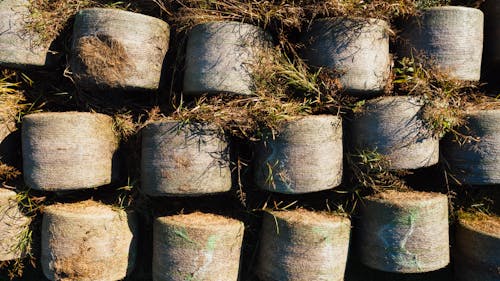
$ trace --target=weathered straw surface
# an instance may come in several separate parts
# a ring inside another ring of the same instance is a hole
[[[500,277],[500,217],[496,216],[483,216],[476,219],[461,219],[456,231],[455,274],[458,281],[498,281]]]
[[[242,222],[216,215],[201,213],[170,216],[157,218],[154,224],[153,249],[153,281],[179,281],[192,280],[215,281],[237,281],[238,277],[241,249],[244,231],[244,226]]]
[[[404,24],[405,29],[402,35],[404,42],[402,49],[402,54],[406,56],[416,55],[422,52],[427,57],[438,67],[450,77],[455,79],[476,81],[480,79],[481,69],[481,62],[483,46],[483,29],[484,15],[480,10],[472,8],[453,6],[446,6],[442,7],[436,7],[422,10],[421,17],[415,18]]]
[[[115,154],[118,144],[113,128],[112,118],[106,115],[94,113],[74,112],[54,112],[50,113],[37,113],[24,116],[22,131],[23,164],[24,168],[24,179],[29,187],[40,190],[56,191],[81,189],[97,187],[111,183],[113,175],[116,171],[116,163]]]
[[[444,267],[449,263],[448,200],[446,195],[436,193],[387,191],[380,194],[364,198],[362,205],[355,243],[358,251],[358,255],[362,263],[375,269],[391,272],[407,273],[430,272]]]
[[[256,273],[262,281],[280,281],[284,280],[305,281],[313,280],[318,281],[339,281],[344,280],[344,276],[350,237],[350,221],[346,218],[329,214],[300,210],[290,211],[274,211],[264,215],[260,241],[260,249],[257,262]]]
[[[82,10],[78,13],[75,20],[73,35],[71,66],[76,81],[83,88],[123,88],[129,90],[158,90],[164,57],[168,49],[169,37],[169,25],[160,19],[136,13],[114,9],[91,8]]]
[[[2,66],[26,69],[35,66],[45,66],[49,47],[46,43],[42,44],[39,35],[34,32],[27,30],[26,26],[29,21],[30,13],[28,6],[30,5],[29,0],[4,0],[0,2],[0,65]]]
[[[256,147],[254,165],[255,180],[260,188],[275,192],[292,194],[299,193],[306,193],[334,188],[341,183],[343,151],[342,138],[342,121],[340,117],[331,115],[313,115],[305,117],[296,118],[286,122],[274,138],[270,136],[264,140]]]
[[[44,274],[50,280],[70,281],[74,280],[85,281],[110,281],[121,280],[134,269],[136,254],[136,242],[138,229],[135,215],[121,210],[117,210],[105,205],[92,201],[86,201],[77,203],[52,205],[45,208],[42,226],[42,252],[41,261]]]
[[[351,136],[354,148],[361,150],[375,150],[379,153],[387,157],[390,162],[390,169],[416,169],[433,165],[438,162],[439,154],[439,142],[437,137],[433,137],[431,132],[426,126],[421,116],[421,112],[423,103],[417,97],[399,96],[387,96],[367,101],[361,113],[357,114],[354,119],[350,124],[350,128]]]
[[[189,38],[187,44],[184,78],[184,92],[188,94],[217,93],[223,92],[247,95],[253,94],[254,86],[252,80],[252,69],[258,63],[260,54],[269,43],[270,38],[261,28],[248,24],[236,22],[211,22],[197,25],[189,32]]]
[[[172,195],[199,195],[229,191],[231,187],[231,173],[229,165],[229,157],[228,144],[222,134],[215,126],[198,124],[183,125],[180,121],[167,121],[154,122],[143,129],[141,166],[142,186],[145,193],[153,196]]]
[[[340,80],[345,89],[352,92],[365,92],[382,91],[386,87],[390,73],[391,58],[389,52],[389,25],[384,20],[356,18],[352,19],[346,18],[328,18],[315,21],[304,36],[306,46],[304,56],[307,62],[313,65],[332,68],[342,74]]]
[[[462,144],[461,144],[449,137],[445,139],[443,148],[444,156],[450,165],[455,176],[464,183],[474,185],[483,185],[500,184],[500,109],[470,110],[467,115],[467,122],[459,131],[465,135],[471,136],[474,138]]]
[[[0,261],[3,261],[17,259],[24,257],[26,253],[19,248],[22,237],[22,232],[27,230],[31,220],[20,211],[16,199],[15,201],[16,192],[4,188],[0,188],[0,231],[1,235],[0,244]]]
[[[490,62],[499,65],[500,63],[500,1],[496,0],[486,0],[483,11],[485,15],[485,36],[484,40],[485,54],[485,62],[490,63]]]

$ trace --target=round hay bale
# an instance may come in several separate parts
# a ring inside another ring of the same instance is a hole
[[[42,42],[40,35],[33,31],[27,29],[26,27],[30,20],[31,14],[29,7],[31,5],[29,0],[2,0],[0,3],[0,65],[6,67],[10,67],[22,69],[27,69],[33,67],[42,67],[47,65],[47,58],[50,42],[46,43]]]
[[[410,192],[387,191],[382,193],[364,198],[361,208],[359,223],[355,242],[361,262],[370,267],[381,271],[403,273],[413,273],[428,272],[443,268],[448,264],[450,259],[449,248],[448,217],[448,200],[445,194],[409,191]]]
[[[138,231],[137,220],[134,214],[93,201],[85,201],[76,203],[51,205],[45,208],[42,224],[42,243],[41,262],[43,271],[48,280],[111,281],[120,280],[127,276],[133,269],[135,265],[137,236]]]
[[[500,63],[500,2],[496,0],[487,0],[484,5],[485,23],[484,38],[485,56],[485,62],[493,64],[499,67]]]
[[[240,262],[240,255],[244,232],[244,226],[242,222],[217,215],[196,212],[196,213],[178,215],[156,218],[153,229],[153,281],[178,281],[193,280],[216,281],[237,281]]]
[[[419,53],[425,56],[424,61],[429,61],[450,77],[461,80],[465,80],[476,81],[480,79],[483,44],[483,28],[484,16],[482,12],[477,9],[458,6],[445,6],[425,9],[421,11],[420,16],[410,19],[404,26],[404,30],[401,35],[403,42],[401,49],[402,55],[409,57]]]
[[[142,134],[141,180],[143,191],[149,195],[154,196],[177,195],[202,195],[229,191],[231,187],[231,172],[229,164],[229,148],[224,136],[215,126],[197,123],[189,124],[184,124],[178,121],[166,120],[153,123],[144,128]]]
[[[270,136],[264,140],[256,147],[254,165],[254,171],[255,181],[259,187],[265,190],[282,193],[293,194],[313,192],[334,188],[341,183],[343,166],[342,122],[340,116],[328,115],[318,115],[298,118],[286,121],[274,137]]]
[[[252,68],[258,62],[261,52],[270,44],[270,36],[257,26],[238,22],[210,22],[197,25],[189,32],[186,53],[183,90],[187,94],[194,95],[206,93],[229,93],[245,95],[253,94]]]
[[[494,215],[490,216],[484,215],[477,215],[470,217],[465,217],[460,219],[456,232],[455,272],[456,280],[463,281],[498,281],[500,277],[500,217]]]
[[[465,143],[461,143],[449,136],[443,141],[443,154],[449,165],[455,177],[464,183],[472,185],[485,185],[500,184],[500,108],[484,109],[485,110],[478,109],[469,111],[466,116],[468,122],[461,128],[457,130],[466,136],[472,136],[475,140],[469,140]]]
[[[30,114],[24,117],[22,129],[22,141],[24,176],[25,181],[28,186],[37,190],[58,191],[92,188],[97,187],[111,183],[115,172],[116,162],[114,158],[118,145],[118,140],[113,130],[113,121],[111,117],[102,114],[79,112],[49,112]]]
[[[97,89],[158,90],[164,58],[168,49],[170,28],[168,24],[160,19],[136,13],[115,9],[93,8],[82,10],[76,15],[73,32],[72,53],[70,62],[72,71],[77,84],[84,88]]]
[[[389,26],[387,22],[379,19],[349,18],[336,17],[317,20],[311,25],[304,37],[306,47],[304,51],[304,57],[312,65],[331,68],[340,73],[340,80],[343,86],[347,91],[364,93],[382,91],[387,85],[390,73],[391,58],[389,52]]]
[[[292,211],[277,211],[265,213],[261,231],[260,246],[256,269],[256,273],[262,281],[274,281],[291,280],[304,281],[308,280],[329,281],[339,281],[344,280],[344,272],[346,266],[350,235],[350,221],[346,218],[325,213],[307,211],[301,209]]]
[[[423,103],[418,97],[400,96],[387,96],[367,101],[362,111],[356,115],[350,123],[350,131],[352,140],[353,148],[362,151],[371,151],[375,150],[390,161],[390,169],[415,169],[430,166],[438,163],[439,157],[439,141],[427,127],[421,116]]]
[[[25,257],[27,251],[31,245],[22,245],[28,241],[23,241],[24,235],[29,230],[29,226],[31,219],[23,214],[20,210],[17,203],[16,196],[16,192],[4,188],[0,188],[0,232],[2,236],[0,240],[0,261],[4,261],[18,259]],[[20,247],[25,246],[26,248]]]

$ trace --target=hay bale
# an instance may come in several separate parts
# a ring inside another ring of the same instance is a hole
[[[34,67],[41,67],[46,66],[50,42],[42,42],[40,35],[33,31],[27,29],[26,27],[30,20],[31,14],[29,8],[30,0],[2,0],[0,3],[0,65],[6,67],[10,67],[22,69],[26,69]]]
[[[484,41],[485,53],[485,57],[484,61],[493,65],[500,66],[500,2],[497,0],[486,0],[483,11],[485,15],[485,27],[484,34],[485,36]]]
[[[151,196],[174,195],[199,195],[223,192],[230,190],[231,186],[231,173],[229,165],[229,157],[228,144],[220,131],[215,126],[201,123],[185,124],[179,121],[166,120],[153,123],[143,129],[142,138],[141,179],[143,191]]]
[[[210,22],[197,25],[190,31],[186,49],[186,57],[184,75],[184,93],[192,95],[207,93],[219,93],[223,92],[236,94],[249,95],[253,94],[254,87],[252,79],[252,69],[259,60],[260,53],[270,44],[270,36],[257,26],[238,22]]]
[[[244,231],[244,226],[242,222],[217,215],[196,212],[196,213],[177,215],[157,218],[154,223],[153,238],[153,281],[178,281],[193,280],[216,281],[237,281],[238,277],[241,249]]]
[[[24,117],[22,129],[22,138],[24,179],[29,187],[39,190],[54,191],[73,190],[97,187],[111,183],[116,169],[115,153],[118,146],[118,141],[113,129],[113,122],[111,117],[102,114],[79,112],[49,112],[30,114]]]
[[[255,181],[260,188],[275,192],[292,194],[314,192],[333,188],[339,185],[342,179],[342,161],[343,157],[342,132],[342,121],[340,117],[331,115],[317,115],[293,119],[285,122],[278,132],[274,139],[270,136],[262,141],[256,148],[254,166]]]
[[[127,276],[133,269],[135,265],[137,236],[138,231],[137,220],[134,214],[93,201],[86,201],[76,203],[52,205],[45,207],[42,224],[42,241],[41,263],[44,274],[49,280],[110,281],[120,280]]]
[[[411,191],[405,192],[387,191],[382,193],[364,198],[361,210],[355,243],[361,262],[370,267],[382,271],[404,273],[411,273],[428,272],[443,268],[449,263],[448,204],[447,196],[443,194]]]
[[[257,263],[256,273],[262,281],[280,281],[285,280],[306,281],[310,280],[333,281],[344,280],[344,273],[346,265],[350,234],[350,221],[346,218],[326,213],[314,212],[299,209],[292,211],[277,211],[265,213],[262,226],[260,240],[260,246]]]
[[[168,49],[170,26],[160,19],[136,13],[115,9],[92,8],[82,10],[76,15],[73,33],[71,67],[77,84],[82,87],[92,89],[105,89],[109,88],[131,90],[158,90],[164,58]]]
[[[366,93],[383,91],[387,84],[390,73],[391,58],[389,52],[389,26],[386,21],[368,18],[345,18],[336,17],[317,20],[312,24],[303,37],[306,45],[304,49],[304,58],[312,65],[331,68],[341,73],[340,80],[344,88],[351,92]]]
[[[22,244],[28,241],[22,241],[25,233],[28,230],[31,219],[23,214],[19,209],[16,198],[16,192],[4,188],[0,188],[0,232],[2,236],[0,240],[0,261],[5,261],[23,258],[27,253],[24,251],[28,250],[31,245],[23,245],[27,248],[21,248]]]
[[[423,103],[418,97],[402,96],[387,96],[367,101],[362,111],[355,116],[353,120],[349,123],[353,147],[362,151],[371,151],[375,150],[386,157],[390,162],[390,169],[415,169],[430,166],[436,164],[439,158],[439,141],[427,127],[421,115]]]
[[[489,216],[485,215],[473,215],[470,217],[464,217],[459,220],[459,224],[456,231],[455,273],[457,280],[462,281],[498,281],[500,277],[500,217],[493,215]]]
[[[464,135],[471,136],[476,140],[469,140],[464,143],[460,143],[451,136],[448,136],[443,142],[443,154],[449,165],[455,177],[464,183],[472,185],[485,185],[500,184],[500,108],[483,110],[479,109],[468,111],[466,117],[467,123],[457,130]]]
[[[484,16],[482,12],[477,9],[457,6],[444,6],[442,7],[435,7],[422,10],[418,17],[410,19],[409,22],[404,23],[404,29],[401,35],[403,42],[400,53],[405,56],[409,57],[421,53],[427,57],[424,61],[430,61],[442,71],[446,73],[453,79],[476,81],[480,79],[483,44],[483,28]]]

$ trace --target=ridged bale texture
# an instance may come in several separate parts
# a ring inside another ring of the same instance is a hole
[[[45,208],[42,223],[42,246],[41,263],[44,274],[50,280],[71,281],[75,280],[84,281],[111,281],[120,280],[127,276],[133,269],[135,265],[137,236],[138,231],[137,220],[134,214],[92,201],[84,201],[76,203],[51,205]]]
[[[144,192],[152,196],[173,195],[199,195],[223,192],[230,190],[231,186],[231,172],[229,164],[229,148],[224,135],[213,125],[195,123],[187,124],[177,121],[166,120],[153,123],[144,128],[142,139],[142,154],[141,167],[142,187]]]
[[[256,273],[262,281],[282,281],[286,280],[301,281],[339,281],[344,280],[344,273],[346,265],[350,236],[350,221],[346,218],[325,213],[306,211],[301,209],[290,211],[277,211],[265,213],[263,220],[260,239],[260,247],[257,259]]]
[[[170,28],[168,24],[160,19],[136,13],[115,9],[92,8],[82,10],[76,15],[73,32],[71,67],[74,77],[78,85],[85,88],[98,89],[153,90],[158,90],[164,58],[168,49]]]
[[[465,142],[460,142],[449,135],[443,142],[443,154],[450,166],[455,177],[464,183],[472,185],[487,185],[500,184],[500,108],[495,109],[483,109],[471,110],[466,114],[467,122],[463,127],[457,130],[464,135],[473,137]]]
[[[196,212],[196,213],[169,216],[157,218],[154,224],[153,245],[153,281],[178,281],[193,280],[216,281],[237,281],[240,262],[240,255],[244,231],[244,226],[242,222],[217,215]]]
[[[270,38],[260,27],[238,22],[210,22],[197,25],[190,31],[186,49],[186,58],[184,76],[184,93],[192,95],[197,95],[205,93],[229,93],[245,95],[253,94],[254,85],[252,77],[254,68],[265,48],[270,45]]]
[[[29,230],[29,226],[31,219],[23,214],[20,210],[16,198],[16,192],[5,188],[0,188],[0,231],[1,235],[0,244],[0,261],[4,261],[18,259],[25,257],[26,253],[25,250],[28,250],[31,245],[24,245],[27,248],[23,248],[23,243],[28,242],[23,240],[25,232]]]
[[[254,171],[255,181],[259,187],[265,190],[282,193],[292,194],[314,192],[333,188],[339,185],[342,179],[342,162],[343,156],[342,133],[342,120],[339,116],[329,115],[317,115],[298,118],[286,121],[278,131],[276,136],[269,136],[256,146],[254,165]]]
[[[413,56],[422,54],[427,57],[424,61],[430,61],[452,78],[463,80],[476,81],[480,79],[483,44],[483,28],[484,16],[482,12],[477,9],[457,6],[442,6],[422,10],[419,17],[411,19],[403,25],[404,30],[401,36],[403,43],[401,47],[401,55],[408,56]]]
[[[388,23],[382,20],[366,18],[328,18],[318,20],[314,22],[303,37],[304,42],[307,46],[304,51],[304,58],[312,65],[332,68],[342,74],[340,80],[345,89],[352,92],[376,92],[381,91],[386,87],[390,73],[391,58],[389,52],[389,37],[388,33],[389,27]]]
[[[490,216],[483,216],[476,218],[462,218],[457,226],[456,235],[455,267],[455,275],[458,281],[498,281],[500,277],[500,217],[494,215]]]
[[[375,150],[387,158],[390,162],[390,169],[415,169],[430,166],[436,164],[439,158],[439,141],[427,127],[421,115],[423,103],[418,97],[398,96],[388,96],[367,101],[361,113],[356,113],[354,119],[349,123],[352,145],[355,150],[366,151],[371,151]]]
[[[118,141],[114,131],[112,118],[106,115],[94,113],[76,112],[48,112],[31,114],[24,117],[22,131],[22,140],[24,177],[26,184],[30,187],[38,190],[53,191],[59,191],[92,188],[97,187],[111,183],[117,171],[117,163],[115,154],[118,146]]]
[[[450,260],[448,225],[448,201],[447,196],[439,193],[386,191],[382,193],[364,198],[359,219],[359,223],[356,229],[356,242],[357,253],[362,263],[372,268],[383,271],[402,273],[414,273],[434,271],[447,266]]]
[[[29,9],[30,0],[2,0],[0,3],[0,65],[6,67],[12,67],[21,69],[25,69],[33,67],[41,67],[47,65],[47,56],[50,42],[43,42],[40,35],[35,32],[28,29],[27,26],[30,21],[31,13]]]
[[[484,37],[485,56],[484,61],[487,63],[493,64],[500,67],[500,2],[496,0],[487,0],[484,5],[483,9],[485,16],[485,39]]]

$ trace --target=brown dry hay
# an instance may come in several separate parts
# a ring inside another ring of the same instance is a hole
[[[181,227],[187,227],[199,229],[209,229],[218,228],[226,226],[232,226],[236,224],[241,224],[238,220],[218,215],[207,213],[197,212],[187,214],[180,214],[176,215],[157,218],[158,221],[164,224],[169,224]]]
[[[9,181],[13,180],[17,178],[21,175],[21,172],[17,169],[16,168],[0,162],[0,181]]]
[[[480,231],[500,238],[500,216],[493,214],[487,214],[483,212],[468,212],[461,210],[459,212],[459,222],[464,225],[467,226],[476,231]]]
[[[44,206],[43,212],[58,215],[64,214],[65,216],[74,217],[112,217],[118,214],[112,207],[96,201],[92,200],[87,200],[74,203],[57,203],[52,205]]]
[[[381,192],[368,197],[368,199],[398,205],[404,205],[414,203],[418,203],[424,201],[428,201],[434,199],[439,199],[446,195],[439,193],[428,192],[414,191],[403,191],[388,190]]]
[[[289,211],[273,211],[269,213],[275,217],[286,221],[293,224],[297,223],[300,224],[315,225],[319,224],[324,225],[324,224],[340,222],[344,222],[348,221],[348,219],[335,213],[331,213],[323,211],[310,211],[300,208],[295,210]]]
[[[132,66],[128,63],[129,59],[128,54],[124,46],[117,40],[107,35],[99,34],[95,36],[86,36],[79,38],[76,44],[75,51],[79,61],[84,68],[83,71],[86,74],[82,74],[76,79],[87,79],[94,80],[99,84],[106,84],[112,87],[119,86],[121,81],[126,77],[127,72],[131,71]]]

